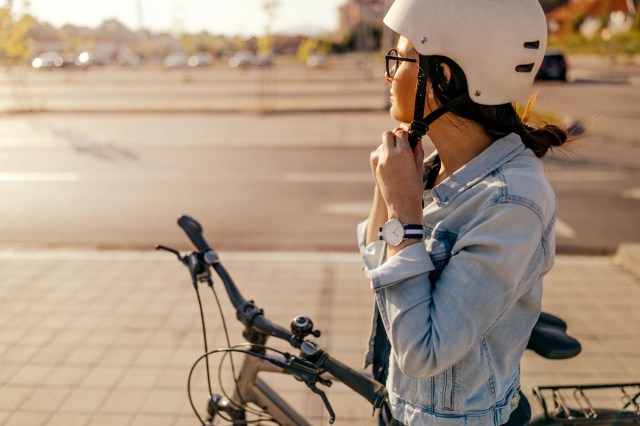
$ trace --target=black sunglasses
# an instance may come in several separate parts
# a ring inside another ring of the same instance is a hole
[[[402,61],[414,63],[418,61],[415,59],[407,58],[398,56],[398,52],[395,48],[390,49],[385,57],[386,63],[386,72],[389,78],[393,78],[399,66]]]

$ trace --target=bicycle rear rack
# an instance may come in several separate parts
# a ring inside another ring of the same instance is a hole
[[[636,383],[626,383],[599,385],[582,385],[550,386],[534,387],[533,394],[544,411],[544,415],[547,419],[555,421],[571,420],[573,424],[586,423],[598,419],[602,420],[611,419],[619,420],[640,418],[640,382]],[[592,400],[597,394],[611,396],[617,394],[614,398],[621,400],[621,406],[617,407],[596,408]]]

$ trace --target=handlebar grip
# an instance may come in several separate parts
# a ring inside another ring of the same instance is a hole
[[[384,385],[341,363],[335,359],[325,354],[326,358],[323,364],[324,368],[343,383],[366,399],[376,408],[380,407],[387,397],[387,391]]]
[[[205,240],[202,234],[203,230],[200,224],[194,219],[186,215],[181,216],[177,222],[180,227],[184,230],[188,237],[195,246],[200,252],[205,252],[211,250],[208,244]]]

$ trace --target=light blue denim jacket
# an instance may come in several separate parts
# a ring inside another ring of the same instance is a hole
[[[396,419],[408,425],[499,425],[505,423],[519,401],[519,364],[532,329],[541,311],[542,279],[554,263],[556,198],[543,172],[542,162],[524,145],[518,135],[512,134],[500,139],[425,195],[423,222],[426,234],[424,244],[410,245],[387,261],[383,261],[385,248],[381,241],[364,246],[365,221],[358,226],[360,248],[376,302],[371,338],[365,364],[372,363],[377,321],[381,319],[392,347],[387,382],[392,412]],[[432,166],[435,152],[425,162],[426,169]]]

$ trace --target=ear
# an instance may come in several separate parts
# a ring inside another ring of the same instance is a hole
[[[451,69],[448,64],[445,63],[441,63],[440,65],[448,84],[451,81],[452,73]]]

